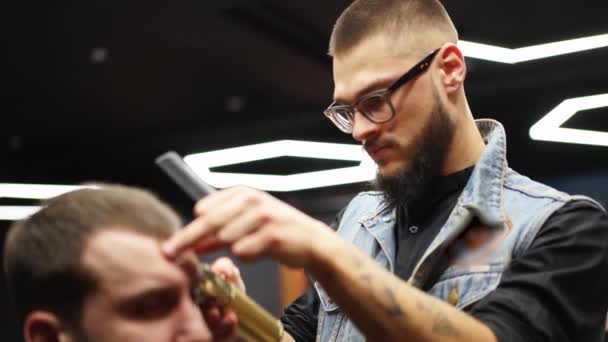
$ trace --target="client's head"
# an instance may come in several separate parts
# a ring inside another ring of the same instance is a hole
[[[160,251],[160,243],[181,226],[180,220],[170,208],[148,192],[137,189],[119,186],[103,186],[97,189],[85,189],[65,194],[47,201],[39,212],[11,227],[5,246],[5,270],[10,293],[14,301],[26,341],[143,341],[206,340],[211,336],[190,293],[195,270],[195,256],[191,255],[173,263],[166,260]]]

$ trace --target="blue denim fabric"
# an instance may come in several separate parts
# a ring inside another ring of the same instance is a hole
[[[419,288],[432,271],[431,267],[440,256],[449,255],[449,265],[430,288],[429,293],[462,309],[478,301],[497,287],[503,272],[509,265],[510,261],[528,248],[540,228],[550,215],[572,199],[586,199],[599,206],[593,200],[563,193],[518,174],[507,166],[506,155],[506,137],[503,126],[497,121],[484,119],[475,121],[486,143],[486,148],[476,165],[471,176],[448,219],[417,265],[408,283]],[[346,208],[337,231],[342,236],[377,261],[379,265],[393,272],[396,248],[394,229],[396,220],[394,211],[388,210],[379,192],[365,192],[356,196]],[[366,340],[356,327],[339,309],[319,284],[314,283],[321,302],[318,320],[317,341],[361,341]]]

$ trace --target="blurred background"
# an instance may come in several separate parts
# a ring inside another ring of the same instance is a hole
[[[282,139],[352,143],[352,138],[339,132],[321,113],[331,101],[333,89],[330,58],[326,55],[328,39],[334,20],[351,1],[226,0],[222,1],[91,1],[14,1],[1,4],[0,111],[0,183],[76,184],[92,180],[139,186],[155,191],[189,220],[193,202],[152,163],[155,157],[170,149],[183,155]],[[467,57],[469,72],[466,90],[475,117],[501,120],[507,132],[509,165],[521,173],[565,191],[589,195],[604,203],[608,198],[608,147],[532,140],[528,134],[530,127],[566,99],[608,93],[608,46],[599,48],[512,64]],[[512,49],[579,38],[608,34],[606,0],[467,1],[445,0],[445,4],[464,40]],[[275,314],[307,285],[301,272],[284,270],[268,259],[243,267],[250,294]],[[327,223],[366,184],[362,183],[273,194]],[[216,168],[212,171],[285,175],[350,166],[352,162],[310,158],[283,157]],[[608,103],[597,108],[578,112],[561,126],[565,127],[608,132]],[[6,294],[1,293],[1,336],[16,338]],[[32,205],[34,201],[0,198],[0,205]],[[10,222],[0,221],[2,240]]]

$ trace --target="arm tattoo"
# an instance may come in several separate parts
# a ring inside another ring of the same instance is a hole
[[[426,302],[419,298],[416,302],[416,307],[420,310],[426,312],[430,314],[432,318],[432,331],[436,334],[442,336],[458,336],[459,332],[449,319],[443,310],[432,303]]]
[[[393,289],[388,286],[383,286],[383,297],[375,291],[374,284],[374,278],[370,272],[362,271],[359,278],[365,283],[365,286],[368,290],[370,299],[377,304],[384,313],[391,318],[395,318],[405,316],[405,312],[400,305]],[[415,302],[416,308],[421,311],[428,313],[431,317],[432,321],[432,332],[437,335],[445,337],[452,336],[457,337],[460,333],[443,310],[434,303],[418,297]],[[355,256],[352,260],[354,266],[361,269],[364,265],[364,260]]]
[[[435,314],[433,320],[433,324],[432,331],[437,334],[441,336],[458,336],[458,332],[452,323],[448,318],[443,311],[439,310]]]
[[[388,287],[385,287],[384,290],[386,296],[389,302],[389,306],[384,306],[384,309],[387,315],[390,316],[394,317],[401,316],[404,314],[402,310],[392,289]]]
[[[363,273],[360,277],[362,281],[366,282],[366,286],[368,289],[370,298],[377,303],[380,308],[387,316],[392,317],[398,317],[403,315],[404,313],[398,302],[396,297],[392,289],[387,286],[384,287],[384,298],[379,298],[378,294],[375,291],[372,284],[372,276],[368,273]]]

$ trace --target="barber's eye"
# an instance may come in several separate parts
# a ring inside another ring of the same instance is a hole
[[[382,111],[385,104],[385,101],[382,95],[377,95],[366,99],[360,103],[360,106],[362,110],[370,114],[372,114],[379,111]]]

